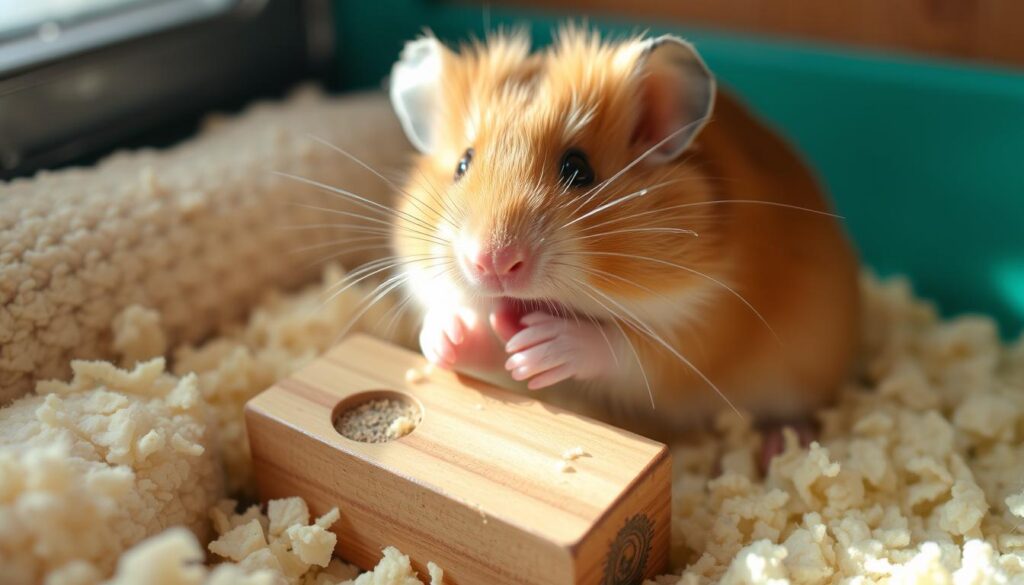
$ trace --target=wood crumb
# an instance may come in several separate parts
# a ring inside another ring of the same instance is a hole
[[[562,460],[557,463],[556,467],[560,473],[575,473],[575,469],[568,461]]]
[[[561,456],[564,461],[573,461],[581,457],[588,456],[590,455],[580,446],[575,447],[571,448],[564,451]]]
[[[413,384],[420,384],[426,380],[426,376],[423,371],[417,368],[409,368],[405,373],[405,382]]]
[[[410,433],[419,422],[419,412],[415,406],[392,399],[379,399],[366,402],[344,412],[337,420],[335,426],[339,433],[352,440],[370,443],[381,443],[397,439]]]
[[[395,438],[399,438],[408,434],[417,426],[414,420],[407,416],[400,416],[391,422],[387,431],[387,436]]]
[[[486,513],[483,509],[482,505],[478,503],[471,502],[467,502],[468,505],[476,510],[479,514],[481,518],[483,524],[488,524],[488,518]]]

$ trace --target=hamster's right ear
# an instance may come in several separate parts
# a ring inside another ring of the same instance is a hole
[[[436,144],[436,128],[441,96],[440,87],[445,51],[447,50],[439,40],[432,36],[426,36],[406,44],[397,63],[393,66],[390,78],[390,98],[394,109],[409,140],[420,152],[427,153],[431,152]]]
[[[710,119],[716,92],[715,78],[693,46],[679,37],[666,35],[642,42],[637,64],[641,82],[639,101],[639,119],[634,138],[641,149],[656,148],[647,158],[649,163],[656,164],[675,159],[686,149]]]

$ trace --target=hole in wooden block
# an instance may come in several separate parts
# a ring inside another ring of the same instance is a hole
[[[372,390],[351,395],[342,400],[335,408],[333,414],[334,427],[343,436],[352,440],[368,443],[385,443],[402,437],[413,431],[422,419],[422,408],[416,399],[404,393],[388,390]]]

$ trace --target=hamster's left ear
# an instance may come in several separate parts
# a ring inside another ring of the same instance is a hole
[[[661,143],[647,158],[647,162],[655,164],[669,161],[680,155],[691,143],[710,118],[716,93],[716,81],[702,59],[691,44],[675,36],[666,35],[644,41],[636,67],[640,76],[639,107],[637,123],[633,136],[636,144],[645,151]]]
[[[441,42],[432,36],[426,36],[406,44],[397,63],[393,66],[390,78],[390,98],[394,109],[409,140],[420,152],[429,153],[436,144],[436,118],[439,112],[440,98],[440,90],[445,48]]]

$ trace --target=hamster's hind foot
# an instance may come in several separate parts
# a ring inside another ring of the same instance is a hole
[[[785,423],[772,423],[767,425],[761,430],[762,436],[762,442],[758,460],[758,466],[762,476],[767,474],[773,459],[784,452],[786,444],[784,431],[788,428],[794,431],[801,447],[808,448],[818,437],[818,431],[814,424],[808,420]]]

